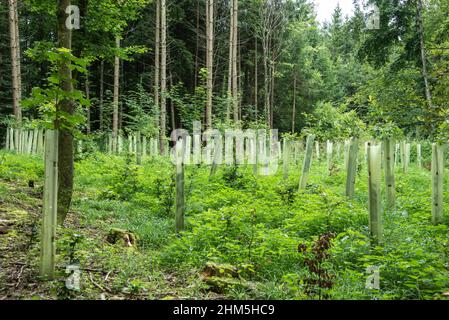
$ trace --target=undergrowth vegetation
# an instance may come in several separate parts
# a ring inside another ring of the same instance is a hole
[[[408,175],[397,169],[398,206],[394,212],[384,212],[384,241],[382,245],[371,245],[368,230],[367,193],[367,176],[363,165],[357,177],[355,198],[350,200],[344,196],[344,172],[341,161],[336,161],[339,168],[328,175],[325,161],[314,160],[308,186],[305,191],[298,192],[300,162],[293,166],[288,179],[282,180],[282,171],[273,176],[254,176],[252,166],[220,167],[214,176],[209,177],[210,167],[186,166],[186,229],[178,237],[174,227],[174,207],[175,185],[173,165],[163,157],[146,158],[141,166],[136,166],[133,157],[116,157],[95,153],[80,160],[76,165],[75,194],[71,218],[58,232],[58,266],[79,263],[81,270],[101,270],[107,277],[82,272],[81,292],[67,292],[61,279],[54,281],[52,294],[58,297],[96,297],[102,291],[111,296],[123,294],[138,298],[203,298],[215,295],[222,298],[244,299],[444,299],[449,291],[449,231],[447,218],[442,226],[431,225],[430,198],[430,171],[411,166]],[[41,158],[0,153],[0,205],[8,209],[6,204],[30,199],[18,199],[8,191],[11,184],[26,188],[32,179],[38,189],[42,187],[44,171]],[[107,243],[106,238],[111,228],[126,230],[136,235],[138,244],[135,249]],[[381,289],[370,289],[366,285],[370,275],[366,270],[371,267],[379,268]],[[40,253],[36,239],[27,254],[35,267]],[[209,277],[211,265],[217,267],[224,276]],[[449,203],[449,191],[446,187],[444,198]]]

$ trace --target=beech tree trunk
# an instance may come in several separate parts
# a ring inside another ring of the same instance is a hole
[[[211,129],[212,125],[212,111],[213,89],[213,53],[214,31],[214,0],[206,0],[206,34],[207,40],[206,49],[207,53],[206,58],[207,78],[206,89],[206,127]]]
[[[275,78],[275,60],[273,55],[271,66],[271,75],[270,88],[270,92],[269,96],[270,96],[269,102],[270,118],[269,124],[271,129],[273,128],[274,124],[274,98]],[[274,51],[273,54],[274,55]]]
[[[113,153],[117,153],[118,126],[119,128],[119,101],[120,79],[120,59],[116,54],[115,58],[114,69],[114,80],[113,103],[113,114],[112,137],[112,145]],[[116,48],[119,49],[121,44],[120,43],[120,38],[116,37]]]
[[[161,154],[165,154],[166,127],[166,83],[167,45],[166,41],[167,33],[166,8],[166,0],[161,0],[161,96],[160,103],[161,101],[160,112],[160,150]]]
[[[73,190],[74,160],[74,140],[72,132],[62,127],[58,117],[55,121],[55,126],[59,133],[59,137],[58,144],[59,148],[58,153],[59,164],[58,185],[58,223],[63,224],[71,205]],[[58,0],[58,39],[59,47],[72,50],[72,32],[66,26],[66,8],[71,5],[71,0]],[[62,65],[59,70],[59,75],[62,80],[61,85],[61,89],[68,93],[73,92],[72,72],[68,65]],[[58,101],[57,108],[57,112],[64,112],[73,115],[75,111],[75,103],[71,100],[65,100]]]
[[[264,108],[265,118],[267,125],[269,125],[271,121],[270,120],[270,112],[269,108],[270,102],[270,96],[269,85],[270,81],[269,70],[268,62],[269,64],[268,53],[268,39],[264,38],[263,41],[263,57],[264,79]]]
[[[18,0],[8,0],[9,10],[9,21],[10,39],[11,55],[12,77],[13,105],[14,114],[17,121],[20,123],[22,119],[22,113],[20,104],[21,98],[21,74],[20,51],[20,43],[19,28],[18,11],[17,4]]]
[[[236,123],[239,119],[238,82],[237,66],[238,34],[238,0],[233,0],[233,30],[232,63],[232,97],[234,116],[234,120]]]
[[[196,89],[198,84],[199,63],[199,48],[200,20],[200,0],[197,0],[196,3],[196,40],[195,59],[195,65],[194,84],[194,89]]]
[[[173,99],[170,99],[170,106],[171,124],[171,129],[174,130],[176,129],[176,125],[175,114],[174,102]],[[170,88],[173,88],[174,84],[173,83],[173,75],[171,71],[170,72],[169,74]]]
[[[89,72],[87,69],[85,76],[85,91],[86,99],[90,100],[90,87],[89,76]],[[86,109],[86,129],[88,134],[92,133],[91,132],[90,117],[90,109],[88,106]]]
[[[233,69],[233,48],[234,42],[233,44],[234,36],[234,0],[230,0],[230,21],[229,46],[228,69],[228,90],[227,94],[228,98],[227,107],[227,118],[228,122],[230,121],[231,117],[231,109],[233,93],[232,89]]]
[[[160,48],[161,22],[160,13],[161,15],[160,0],[156,0],[156,15],[155,38],[155,60],[154,83],[154,96],[155,110],[159,110],[160,106],[160,97],[159,93],[160,85]],[[157,125],[160,125],[159,121],[157,121]]]
[[[255,119],[257,122],[258,118],[258,44],[257,37],[255,37],[255,52],[254,63],[255,67],[254,74],[254,95],[255,93],[254,101],[255,115]]]
[[[420,49],[422,65],[422,76],[424,81],[425,89],[426,100],[429,108],[432,109],[433,107],[431,91],[429,81],[427,66],[427,60],[425,47],[424,34],[423,18],[422,14],[423,8],[423,4],[422,0],[418,0],[418,20],[420,44]]]
[[[296,109],[296,94],[297,78],[295,73],[294,77],[293,92],[293,97],[292,114],[292,133],[296,132],[295,131],[295,127]]]
[[[101,132],[103,129],[103,114],[104,94],[104,60],[102,60],[100,66],[100,88],[99,107],[99,126]]]

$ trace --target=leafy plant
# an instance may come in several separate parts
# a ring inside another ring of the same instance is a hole
[[[62,82],[67,80],[59,71],[63,66],[67,66],[73,71],[75,70],[84,74],[89,60],[75,57],[69,49],[63,48],[58,48],[42,52],[39,47],[27,50],[27,54],[30,58],[40,62],[46,61],[51,65],[46,87],[42,88],[34,87],[30,98],[23,101],[22,105],[27,108],[36,107],[41,116],[40,122],[44,128],[52,129],[57,122],[60,128],[70,130],[74,134],[82,134],[78,129],[80,125],[86,121],[80,107],[74,115],[58,109],[58,105],[61,101],[68,100],[79,106],[90,107],[90,101],[85,98],[83,93],[79,90],[67,91],[61,87]]]

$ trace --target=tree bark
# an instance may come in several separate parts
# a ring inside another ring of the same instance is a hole
[[[90,100],[90,89],[89,76],[89,72],[87,69],[85,76],[85,91],[86,99]],[[88,134],[92,133],[91,132],[90,117],[90,109],[88,106],[86,109],[86,129]]]
[[[104,95],[104,60],[101,60],[100,67],[100,84],[99,111],[99,125],[100,131],[103,131],[103,115]]]
[[[73,135],[71,131],[61,126],[60,119],[56,118],[55,123],[56,130],[59,130],[58,153],[59,168],[58,181],[58,223],[63,224],[70,208],[72,198],[73,190],[74,158],[74,142]],[[67,7],[71,5],[71,0],[58,0],[58,43],[60,48],[72,49],[72,31],[66,28],[66,20],[67,16],[65,11]],[[72,72],[68,65],[62,65],[59,70],[59,75],[62,80],[61,85],[61,89],[67,93],[73,93]],[[57,107],[57,112],[64,112],[73,115],[75,111],[75,105],[73,101],[66,99],[58,102]]]
[[[269,54],[268,50],[268,46],[267,44],[268,40],[265,38],[263,42],[263,56],[264,78],[264,108],[265,118],[267,125],[270,124],[270,112],[269,108],[270,102],[270,94],[269,87],[270,79],[268,61],[269,63],[268,54]]]
[[[429,108],[431,109],[433,108],[432,97],[431,91],[429,83],[427,65],[427,60],[425,47],[424,34],[423,18],[422,14],[423,10],[423,4],[422,0],[418,0],[418,16],[417,14],[419,30],[420,45],[420,49],[422,65],[422,76],[424,81],[425,89],[425,94],[427,103]]]
[[[195,65],[194,84],[194,91],[197,87],[198,83],[199,63],[199,37],[200,29],[199,31],[200,25],[200,0],[197,0],[196,3],[196,39],[195,58]]]
[[[161,0],[161,90],[160,123],[160,151],[162,155],[165,154],[166,128],[166,83],[167,45],[166,41],[167,33],[166,7],[166,0]]]
[[[229,122],[231,118],[231,108],[233,92],[232,91],[233,66],[233,54],[234,26],[234,0],[230,0],[230,23],[229,36],[230,34],[229,41],[229,46],[228,69],[228,86],[227,99],[228,97],[227,106],[227,121]]]
[[[273,128],[274,124],[274,98],[275,78],[275,67],[274,60],[273,58],[271,65],[271,73],[270,92],[270,102],[269,106],[270,114],[270,120],[269,124],[271,129]]]
[[[170,108],[171,122],[171,126],[172,130],[175,130],[176,128],[175,111],[173,99],[170,99]],[[171,71],[170,72],[169,74],[170,88],[173,88],[173,75]]]
[[[237,88],[238,88],[237,92],[239,119],[242,119],[242,102],[243,98],[241,93],[243,92],[243,87],[244,77],[245,73],[242,70],[242,62],[241,47],[241,43],[239,42],[237,46],[238,50],[237,59]],[[238,31],[237,33],[237,39],[238,37]]]
[[[9,8],[9,19],[10,39],[11,55],[12,77],[13,105],[14,114],[16,119],[19,124],[22,119],[22,112],[20,104],[21,98],[21,78],[20,47],[19,23],[18,16],[18,11],[17,4],[18,0],[8,0]]]
[[[155,110],[159,110],[160,106],[160,97],[159,93],[160,85],[160,39],[161,31],[160,29],[161,25],[161,21],[160,15],[161,11],[160,4],[160,0],[156,0],[156,15],[155,38],[155,60],[154,83],[154,96]],[[159,121],[157,121],[157,125],[160,125]]]
[[[258,44],[257,37],[255,37],[255,52],[254,63],[255,67],[254,76],[254,91],[255,95],[254,100],[255,114],[255,118],[256,122],[258,119]]]
[[[207,73],[206,94],[206,127],[211,129],[212,125],[212,111],[213,89],[213,53],[214,31],[214,0],[206,0],[206,12],[207,10],[206,19],[206,32],[207,40],[206,49],[207,53],[206,62]]]
[[[294,77],[293,92],[293,97],[292,114],[292,133],[295,133],[296,108],[296,94],[297,78],[295,73]]]
[[[118,126],[119,128],[119,100],[120,78],[120,59],[117,54],[115,57],[114,70],[114,80],[113,103],[113,113],[112,136],[113,139],[112,144],[113,153],[117,153]],[[116,49],[120,49],[120,38],[116,37]]]
[[[238,85],[237,62],[237,54],[238,46],[237,48],[238,38],[238,0],[233,0],[233,44],[232,51],[233,49],[232,56],[232,96],[234,116],[234,120],[236,123],[239,119],[239,112],[238,105],[239,107],[238,96]]]

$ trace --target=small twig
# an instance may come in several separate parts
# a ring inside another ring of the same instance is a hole
[[[17,275],[18,281],[15,286],[17,288],[20,284],[21,280],[21,276],[26,265],[27,264],[23,264],[20,269],[18,276]]]
[[[100,285],[94,281],[91,273],[87,273],[89,274],[89,278],[93,285],[104,292],[112,293],[112,291],[108,288],[104,288]]]
[[[109,277],[109,276],[112,272],[112,270],[107,273],[105,278],[104,281],[107,281]]]
[[[20,262],[8,262],[10,263],[7,262],[6,264],[10,264],[22,266],[26,266],[27,264],[28,263]]]

